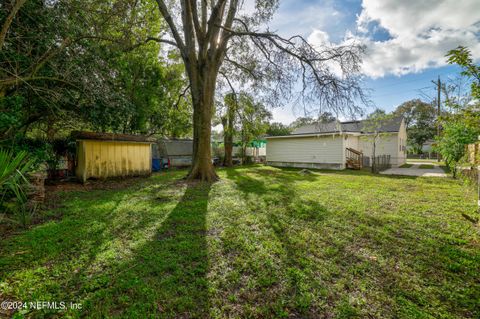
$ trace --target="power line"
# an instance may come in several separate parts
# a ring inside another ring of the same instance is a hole
[[[413,79],[408,81],[403,81],[396,83],[395,83],[375,88],[377,89],[381,89],[389,87],[398,86],[415,82],[430,80],[433,77],[431,76],[425,76],[425,77]],[[451,71],[447,72],[440,73],[437,75],[445,75],[456,74],[456,72],[449,72]]]
[[[394,96],[407,93],[414,91],[418,91],[422,89],[413,88],[415,89],[411,89],[399,91],[398,90],[395,92],[379,94],[380,95],[372,95],[375,97],[392,96]]]

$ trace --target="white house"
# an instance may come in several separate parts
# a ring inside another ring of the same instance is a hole
[[[351,164],[352,155],[361,154],[365,158],[371,158],[373,151],[373,133],[365,128],[365,121],[318,123],[299,127],[289,135],[283,136],[267,136],[266,159],[268,165],[290,167],[344,169]],[[375,152],[376,156],[383,155],[390,155],[390,164],[394,167],[400,166],[406,162],[406,152],[407,136],[405,124],[403,118],[395,118],[381,125],[377,130],[380,134],[376,142]]]

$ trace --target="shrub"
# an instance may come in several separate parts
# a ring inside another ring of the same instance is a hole
[[[25,188],[28,184],[28,181],[24,175],[33,167],[33,160],[27,158],[28,152],[22,151],[15,153],[9,150],[0,149],[0,206],[4,212],[6,210],[24,209],[27,198]],[[12,206],[12,203],[7,204],[11,199],[15,200],[15,205]]]

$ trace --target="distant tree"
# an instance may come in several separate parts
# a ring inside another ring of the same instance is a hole
[[[259,138],[266,133],[269,125],[269,120],[271,119],[272,115],[262,103],[256,102],[252,96],[246,93],[239,94],[237,112],[239,116],[238,121],[240,128],[240,138],[242,150],[242,163],[246,163],[246,150],[249,143],[253,140]]]
[[[472,99],[469,103],[462,103],[454,94],[450,96],[446,94],[446,102],[452,111],[451,113],[445,114],[440,118],[442,125],[442,133],[436,140],[436,149],[442,156],[445,160],[446,164],[451,168],[454,177],[456,177],[458,163],[461,162],[465,154],[466,145],[476,141],[480,133],[480,66],[473,63],[473,59],[470,52],[467,48],[461,46],[447,53],[448,63],[459,65],[462,69],[462,75],[469,78],[471,82],[471,90],[470,94]],[[448,94],[448,89],[444,91]]]
[[[371,120],[374,121],[379,120],[386,116],[387,114],[387,112],[385,110],[377,108],[371,113],[367,115],[367,120]]]
[[[290,124],[290,129],[295,129],[305,125],[313,124],[318,123],[328,123],[337,120],[337,119],[332,113],[328,112],[323,112],[317,117],[319,118],[315,118],[308,116],[304,117],[300,117],[298,118]]]
[[[462,69],[461,75],[468,78],[470,82],[470,95],[471,99],[466,103],[458,98],[458,95],[453,88],[453,94],[448,94],[448,89],[445,90],[446,102],[456,116],[456,120],[463,122],[465,126],[475,130],[480,128],[480,65],[473,64],[473,59],[469,50],[469,49],[460,46],[457,49],[449,51],[447,55],[449,64],[458,64]]]
[[[223,139],[224,137],[223,131],[220,131],[212,130],[212,141],[213,141],[217,142]]]
[[[447,121],[443,121],[442,127],[443,127],[441,136],[437,140],[437,144],[435,148],[442,156],[446,163],[450,168],[453,174],[453,177],[456,178],[458,163],[461,161],[465,154],[465,146],[476,141],[479,133],[479,130],[464,125],[462,121],[451,119]]]
[[[236,136],[240,139],[243,163],[246,158],[246,149],[249,143],[253,140],[260,137],[266,133],[269,127],[269,121],[271,118],[271,114],[262,103],[257,102],[250,94],[242,91],[236,93],[232,92],[225,95],[222,103],[218,103],[217,108],[217,113],[223,128],[224,144],[225,153],[224,160],[224,166],[232,166],[233,141]]]
[[[368,115],[366,120],[364,121],[364,125],[363,129],[367,134],[366,138],[371,141],[372,145],[371,164],[371,169],[372,173],[377,172],[376,151],[377,144],[382,134],[381,128],[394,118],[394,114],[387,114],[384,110],[380,109],[376,109],[375,111]]]
[[[272,122],[274,123],[270,123],[268,128],[266,132],[267,135],[272,136],[279,136],[288,135],[291,133],[291,129],[288,126],[278,122]]]
[[[314,118],[310,117],[299,117],[288,126],[292,129],[295,129],[302,126],[315,123],[317,122]]]
[[[462,68],[461,74],[471,79],[472,80],[471,87],[471,94],[474,99],[480,99],[480,65],[474,64],[472,56],[470,51],[467,47],[460,46],[453,50],[450,50],[447,54],[448,59],[446,60],[450,64],[456,64]]]
[[[428,140],[434,138],[436,131],[436,119],[437,117],[435,108],[432,104],[424,102],[419,99],[415,99],[403,103],[397,107],[397,109],[392,113],[396,116],[401,116],[404,118],[408,136],[408,142],[417,152],[421,150],[424,143]]]
[[[237,96],[233,93],[229,93],[224,98],[224,112],[221,118],[221,122],[223,127],[224,143],[224,158],[223,165],[229,167],[233,166],[232,158],[233,144],[233,140],[235,132],[235,126],[237,118],[237,113],[238,105]]]
[[[337,119],[332,113],[328,112],[324,112],[319,116],[318,121],[318,122],[323,123],[329,123],[337,120]]]

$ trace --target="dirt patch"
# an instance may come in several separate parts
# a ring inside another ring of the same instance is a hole
[[[107,190],[124,189],[132,186],[141,184],[148,181],[149,177],[129,177],[127,178],[116,178],[104,180],[90,180],[84,184],[74,181],[49,181],[45,183],[45,198],[43,203],[39,203],[35,211],[31,217],[31,221],[27,228],[33,227],[51,220],[60,220],[63,216],[62,210],[63,202],[60,192],[83,191],[87,192],[93,190]],[[11,220],[14,218],[10,213],[4,216],[0,214],[0,239],[3,240],[26,230]]]
[[[83,184],[79,182],[71,181],[63,181],[49,182],[46,186],[47,194],[51,194],[57,192],[79,191],[102,190],[108,190],[123,189],[142,182],[147,181],[150,177],[128,177],[124,178],[111,178],[103,180],[89,180]]]

